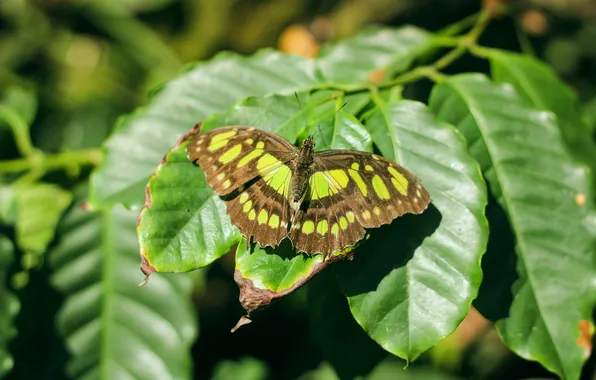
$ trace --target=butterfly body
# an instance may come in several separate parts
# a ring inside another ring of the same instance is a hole
[[[405,213],[422,213],[430,203],[430,196],[416,177],[397,164],[380,156],[364,152],[345,150],[314,151],[315,143],[312,137],[307,138],[299,149],[288,141],[272,133],[252,127],[229,126],[194,135],[187,148],[189,159],[203,168],[208,183],[226,202],[228,215],[244,236],[264,246],[276,246],[286,237],[290,239],[298,252],[331,254],[354,245],[365,236],[365,229],[378,227]]]
[[[314,158],[314,151],[315,143],[313,138],[309,137],[304,142],[295,161],[293,161],[292,170],[292,176],[290,180],[290,187],[291,191],[290,206],[294,211],[298,211],[305,198],[307,193],[309,180],[312,173]]]

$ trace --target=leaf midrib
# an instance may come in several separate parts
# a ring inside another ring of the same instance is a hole
[[[561,354],[558,345],[554,342],[552,333],[550,329],[550,325],[545,317],[542,306],[539,299],[536,295],[535,279],[528,268],[527,261],[525,257],[526,248],[525,247],[525,240],[518,237],[524,235],[516,233],[517,242],[520,249],[520,255],[523,261],[527,280],[531,287],[538,309],[541,311],[540,318],[544,320],[544,324],[552,345],[557,353],[557,358],[560,370],[565,374],[565,367],[561,359]],[[475,111],[479,108],[474,100],[466,96],[465,91],[461,91],[457,83],[453,81],[447,82],[450,86],[469,106],[468,108],[475,121],[485,143],[486,148],[491,159],[491,165],[494,161],[493,158],[494,156],[491,149],[492,142],[484,137],[488,135],[484,129],[485,122],[484,118]],[[501,179],[503,175],[499,166],[492,165],[501,190],[501,196],[508,206],[513,204],[507,196],[507,191],[504,191],[501,185],[503,183]],[[511,207],[505,207],[508,211],[510,221],[515,232],[517,224],[515,213]],[[497,87],[489,82],[487,85]]]
[[[533,87],[524,75],[519,75],[521,74],[515,65],[504,65],[501,60],[501,64],[504,69],[509,71],[514,78],[518,81],[530,99],[531,103],[535,105],[538,109],[548,109],[549,107],[543,103],[540,96],[534,90],[533,92]],[[499,56],[499,58],[506,58],[503,56]]]
[[[103,261],[101,279],[103,289],[101,315],[100,323],[101,327],[100,344],[99,372],[102,378],[109,379],[109,368],[107,359],[110,355],[111,349],[108,342],[112,341],[113,309],[112,294],[114,290],[113,258],[115,251],[113,232],[111,228],[115,218],[112,218],[113,210],[101,212],[101,227],[102,237],[101,250],[103,254]]]

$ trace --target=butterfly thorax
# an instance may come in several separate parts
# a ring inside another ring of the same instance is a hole
[[[293,210],[298,210],[303,202],[307,192],[309,179],[312,173],[312,166],[314,159],[314,152],[315,142],[312,137],[308,137],[304,142],[294,162],[292,169],[292,176],[290,186],[291,191],[290,194],[290,204]]]

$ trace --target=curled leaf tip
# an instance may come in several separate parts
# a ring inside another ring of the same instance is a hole
[[[152,273],[156,271],[156,269],[147,261],[146,257],[142,254],[141,255],[141,262],[140,267],[141,271],[145,274],[146,277],[144,281],[139,286],[143,285],[147,282],[149,277]]]
[[[231,333],[233,333],[241,327],[248,324],[252,322],[252,321],[248,315],[246,315],[241,317],[235,326],[231,329]]]
[[[200,122],[194,126],[179,139],[174,147],[174,149],[178,147],[188,139],[192,136],[199,133],[201,128],[202,123]]]
[[[146,275],[144,279],[138,286],[141,287],[145,286],[148,282],[149,278],[150,275]]]
[[[254,284],[252,280],[244,278],[240,270],[235,270],[234,274],[234,278],[240,289],[240,295],[239,299],[241,304],[248,314],[259,308],[270,304],[273,298],[274,293],[270,290],[257,288]]]

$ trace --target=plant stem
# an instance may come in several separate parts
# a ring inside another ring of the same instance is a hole
[[[457,47],[446,54],[434,63],[432,67],[437,70],[440,70],[446,67],[459,58],[475,46],[480,36],[487,26],[490,20],[490,12],[486,11],[481,12],[474,27],[465,35],[459,39],[459,43]]]
[[[466,29],[471,27],[477,23],[481,13],[475,13],[475,14],[468,16],[461,20],[442,29],[437,32],[438,35],[445,36],[451,36],[456,35],[462,33]]]
[[[534,57],[536,57],[536,54],[533,47],[529,37],[527,33],[525,33],[519,25],[516,25],[516,32],[520,46],[522,52],[527,55]]]
[[[35,151],[27,157],[13,160],[0,161],[0,173],[16,173],[26,171],[34,171],[40,173],[44,173],[48,171],[62,169],[71,166],[98,165],[101,160],[102,154],[98,148],[66,152],[55,154],[45,154],[40,151]]]
[[[475,20],[476,22],[470,31],[466,34],[460,37],[450,37],[448,33],[444,33],[447,35],[437,36],[434,41],[435,46],[456,47],[430,65],[417,67],[401,75],[390,81],[373,87],[377,89],[384,89],[413,82],[423,78],[428,78],[436,82],[439,82],[445,79],[445,75],[441,74],[440,70],[446,67],[469,51],[476,48],[476,44],[480,36],[487,26],[491,18],[490,14],[488,10],[483,10],[482,12],[467,19],[462,20],[462,25],[467,25],[471,20]],[[333,84],[331,85],[315,86],[312,90],[333,88],[348,93],[355,93],[367,91],[371,91],[371,84],[354,86],[354,85]]]
[[[0,119],[4,120],[10,128],[14,137],[17,148],[19,152],[22,156],[30,156],[33,152],[33,147],[29,135],[29,128],[23,119],[13,110],[6,106],[0,105]]]

